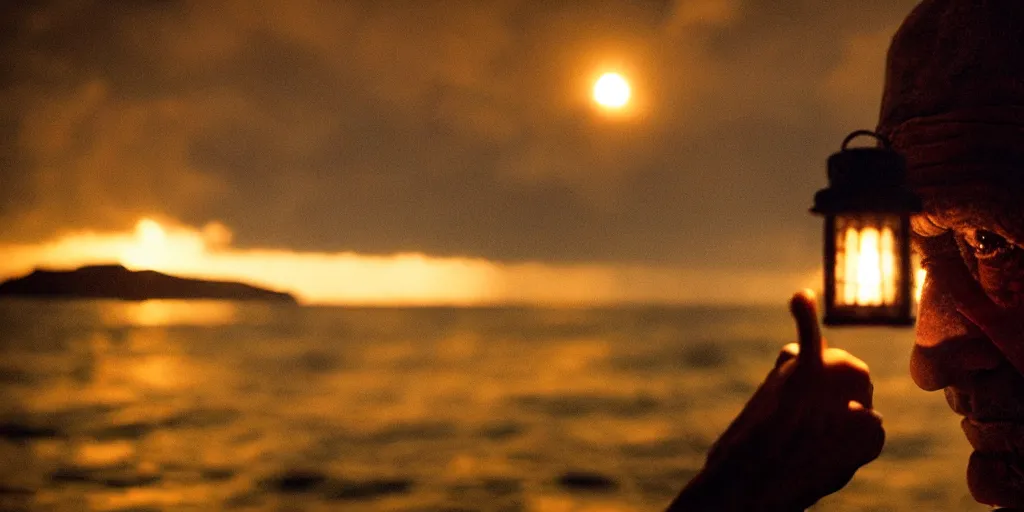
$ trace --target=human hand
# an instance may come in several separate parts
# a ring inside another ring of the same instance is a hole
[[[738,416],[711,449],[704,468],[669,507],[669,511],[732,510],[804,510],[822,497],[840,489],[853,477],[855,471],[878,456],[885,441],[881,418],[872,408],[872,387],[867,364],[843,350],[827,347],[820,334],[813,293],[803,292],[795,295],[791,302],[791,311],[796,321],[800,341],[784,347],[773,369]]]

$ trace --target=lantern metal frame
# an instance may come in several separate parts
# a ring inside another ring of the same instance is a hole
[[[824,271],[825,309],[824,324],[831,326],[857,325],[894,326],[914,325],[913,302],[913,273],[910,240],[910,215],[922,211],[922,202],[906,185],[906,166],[904,158],[893,150],[889,141],[883,135],[867,130],[851,132],[844,140],[839,151],[828,158],[829,187],[816,192],[812,213],[824,216]],[[898,252],[896,303],[876,305],[838,305],[837,300],[836,272],[837,256],[837,219],[841,217],[884,217],[897,217],[898,234],[894,234]],[[853,140],[862,136],[871,136],[879,142],[875,147],[848,147]]]

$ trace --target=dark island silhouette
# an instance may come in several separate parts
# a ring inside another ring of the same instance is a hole
[[[120,265],[113,264],[82,267],[76,270],[60,271],[37,269],[28,275],[0,283],[0,297],[62,298],[77,299],[97,299],[104,298],[137,301],[152,299],[210,299],[252,301],[277,301],[295,303],[295,298],[290,294],[261,288],[244,283],[202,280],[177,277],[150,270],[132,271]]]

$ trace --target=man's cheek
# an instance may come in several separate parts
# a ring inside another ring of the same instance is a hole
[[[971,333],[967,322],[958,312],[952,298],[942,293],[941,288],[935,280],[938,276],[929,274],[923,287],[918,313],[915,344],[920,347],[934,347],[946,340],[964,337]]]
[[[983,263],[978,265],[979,282],[994,303],[1004,308],[1015,308],[1020,306],[1022,292],[1024,292],[1024,273],[1019,265],[997,267]]]

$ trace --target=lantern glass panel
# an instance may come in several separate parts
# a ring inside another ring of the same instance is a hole
[[[877,319],[901,319],[907,317],[913,294],[910,271],[909,252],[904,247],[909,228],[906,216],[898,214],[861,213],[836,215],[834,225],[835,255],[833,273],[834,279],[833,310],[837,317],[853,321]]]

